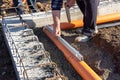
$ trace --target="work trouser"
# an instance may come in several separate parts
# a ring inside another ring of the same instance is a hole
[[[32,6],[29,6],[29,8],[35,12],[36,12],[36,10],[34,6],[35,6],[35,0],[28,0],[27,0],[27,4]],[[14,6],[15,7],[17,7],[18,6],[19,2],[18,0],[13,0]],[[20,14],[22,14],[22,11],[18,8],[17,8],[17,12]],[[34,3],[32,4],[31,5],[31,1]]]
[[[35,8],[36,2],[36,0],[27,0],[27,4],[28,4],[30,9],[34,12],[36,12],[36,6]]]
[[[63,0],[52,0],[52,2],[51,6],[52,10],[61,10],[63,2]]]
[[[95,30],[96,25],[97,11],[98,6],[99,2],[99,0],[76,0],[77,3],[80,9],[83,14],[84,18],[83,16],[84,27],[83,28],[83,32],[86,30],[91,30],[89,29],[94,30]]]
[[[17,7],[19,3],[18,0],[13,0],[14,6],[15,7]],[[18,14],[22,14],[22,10],[21,12],[20,8],[16,8]]]

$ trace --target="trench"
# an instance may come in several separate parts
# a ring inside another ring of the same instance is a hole
[[[79,35],[74,32],[77,30],[72,29],[74,30],[68,30],[62,31],[62,37],[71,45],[77,50],[84,56],[85,60],[90,67],[104,80],[116,80],[114,79],[118,80],[120,79],[119,74],[120,73],[116,72],[117,68],[114,66],[116,66],[113,61],[114,61],[114,57],[112,55],[108,54],[109,52],[110,51],[105,52],[104,50],[101,50],[102,45],[100,46],[95,46],[99,43],[94,43],[95,41],[98,42],[101,40],[98,41],[98,39],[94,39],[86,43],[77,43],[74,41],[75,37]],[[60,50],[56,49],[55,44],[52,43],[50,39],[46,38],[45,34],[41,33],[41,29],[39,28],[36,29],[34,31],[38,36],[41,35],[42,37],[38,38],[44,43],[46,49],[50,52],[53,60],[57,63],[58,63],[59,66],[62,72],[67,76],[68,76],[69,80],[80,80],[79,75],[75,73],[72,72],[76,71],[72,68],[72,69],[67,65],[72,65],[67,62],[66,64],[66,58],[64,61],[64,56],[61,52]],[[45,40],[42,41],[41,38],[44,37]],[[55,57],[59,58],[58,60],[54,59]],[[68,72],[68,69],[69,68],[70,68],[70,72]],[[73,75],[74,74],[75,75],[75,79]],[[65,70],[66,68],[67,70]],[[69,74],[71,73],[72,73],[72,74]],[[72,79],[71,76],[72,75]],[[51,44],[48,44],[49,43]],[[64,68],[65,66],[65,69]]]
[[[102,78],[106,80],[119,80],[120,78],[119,79],[119,75],[116,71],[116,68],[114,63],[112,62],[114,61],[113,56],[106,54],[108,53],[101,50],[97,47],[96,46],[96,45],[92,43],[95,43],[91,41],[86,43],[75,43],[74,40],[75,37],[79,35],[75,33],[75,30],[64,30],[66,31],[62,31],[62,36],[65,40],[69,42],[69,44],[73,46],[76,49],[82,53],[83,57],[84,55],[85,60],[92,69]],[[51,40],[43,33],[42,28],[38,28],[34,29],[34,32],[37,36],[41,43],[42,42],[44,44],[45,50],[49,52],[51,57],[53,61],[57,63],[58,67],[59,68],[60,68],[61,73],[66,76],[69,80],[81,80],[81,78],[76,72],[65,58],[62,52],[59,50],[58,49],[52,41],[51,43]],[[0,77],[4,78],[6,77],[1,77],[7,75],[9,72],[8,73],[6,68],[5,71],[6,69],[6,74],[3,69],[2,74],[2,76]],[[13,69],[12,70],[13,73],[12,77],[13,79],[11,80],[15,80],[17,79],[13,76],[15,75]],[[6,44],[2,44],[3,46]],[[10,65],[12,65],[11,63]],[[7,77],[6,79],[8,79]]]
[[[79,50],[82,54],[83,55],[84,55],[85,60],[92,69],[100,76],[106,80],[119,80],[120,78],[119,79],[119,74],[114,70],[116,70],[115,65],[113,62],[114,61],[113,57],[106,52],[105,52],[101,50],[97,48],[99,47],[95,47],[97,46],[92,43],[95,43],[91,41],[86,43],[75,43],[74,40],[75,37],[79,35],[75,33],[75,30],[66,30],[68,31],[64,30],[66,31],[62,31],[63,36],[62,37],[72,45],[75,49]],[[46,50],[47,51],[49,52],[51,57],[53,61],[57,63],[57,64],[60,69],[61,73],[65,75],[69,80],[81,80],[81,78],[76,72],[71,65],[65,58],[63,54],[47,36],[43,33],[42,28],[38,28],[34,29],[35,36],[36,35],[37,35],[39,40],[43,43]],[[4,77],[1,76],[1,80],[3,78],[3,80],[6,79],[11,79],[12,76],[12,80],[16,80],[15,74],[13,69],[9,71],[7,71],[9,69],[5,69],[1,71],[4,71],[2,72],[6,71],[5,75],[4,73],[3,75]],[[6,58],[4,58],[7,56],[7,57],[8,60],[5,61],[9,61],[10,57],[8,53],[8,51],[6,51],[4,50],[8,49],[5,47],[5,43],[4,45],[3,43],[1,47],[3,52],[5,52],[6,56],[5,55],[1,55],[5,60]],[[9,67],[11,66],[12,68],[12,65],[10,61],[9,66]],[[12,71],[11,75],[7,76],[11,71]],[[1,38],[2,40],[0,41],[3,41],[3,38]],[[9,64],[5,64],[4,65],[4,66],[7,65]]]

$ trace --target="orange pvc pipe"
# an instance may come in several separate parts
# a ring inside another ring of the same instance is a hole
[[[23,3],[26,3],[26,0],[22,0]]]
[[[101,16],[98,16],[97,18],[97,22],[95,23],[99,24],[111,22],[120,20],[120,12],[116,13],[114,13]],[[83,27],[83,20],[81,18],[80,20],[75,20],[70,22],[72,23],[64,22],[61,23],[61,27],[62,31],[64,29],[71,29],[76,28]]]
[[[60,42],[56,36],[52,35],[52,33],[45,28],[43,28],[43,30],[46,34],[56,45],[64,54],[64,55],[66,58],[78,73],[84,80],[102,80],[88,65],[83,61],[81,61],[72,54],[64,45]]]

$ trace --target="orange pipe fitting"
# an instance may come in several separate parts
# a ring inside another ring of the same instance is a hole
[[[114,13],[101,16],[98,16],[97,18],[97,22],[95,23],[99,24],[111,22],[120,20],[120,12],[116,13]],[[71,29],[76,28],[83,27],[83,20],[81,18],[80,20],[75,20],[70,22],[72,23],[64,22],[61,23],[61,28],[62,30],[67,29]]]
[[[45,28],[43,28],[43,30],[46,34],[54,43],[55,45],[56,43],[56,45],[64,54],[64,55],[66,58],[78,73],[84,80],[102,80],[88,65],[83,61],[81,61],[77,58],[63,45],[58,39],[59,38],[53,35],[52,34],[50,31]]]

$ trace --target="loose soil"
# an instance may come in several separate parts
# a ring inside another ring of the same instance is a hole
[[[120,26],[116,26],[116,27],[109,28],[101,29],[99,33],[93,40],[94,44],[96,44],[97,47],[100,47],[100,49],[107,53],[107,54],[112,56],[114,58],[113,62],[116,66],[114,67],[116,68],[115,72],[119,72],[120,74]]]
[[[99,33],[94,37],[93,38],[93,39],[85,43],[80,42],[78,43],[77,44],[74,40],[76,36],[79,36],[79,34],[75,34],[76,30],[71,30],[70,32],[70,30],[63,32],[63,35],[62,33],[64,39],[66,40],[76,49],[84,56],[84,59],[89,66],[104,80],[119,80],[120,78],[120,66],[119,62],[120,62],[119,58],[120,52],[120,26],[116,26],[116,27],[107,28],[99,29]]]
[[[107,28],[99,29],[99,33],[91,40],[85,43],[80,43],[82,42],[77,43],[74,41],[75,37],[79,36],[80,35],[76,33],[76,30],[68,30],[62,31],[62,37],[67,41],[77,50],[84,56],[84,59],[87,64],[104,80],[120,80],[120,43],[120,26],[116,26],[116,27]],[[58,67],[61,71],[62,74],[68,78],[68,80],[81,80],[81,78],[76,72],[73,68],[65,58],[63,54],[44,33],[42,30],[42,28],[37,28],[33,30],[35,31],[34,32],[38,37],[41,43],[42,42],[44,44],[45,50],[49,52],[53,61],[57,63]],[[0,27],[0,80],[16,80],[16,78],[14,70],[9,53],[5,44],[4,39],[2,32],[2,30]],[[46,1],[50,1],[48,0],[41,0],[42,2]],[[9,1],[11,0],[7,0],[5,1]],[[41,10],[42,12],[42,7]],[[2,5],[1,3],[0,5]],[[12,6],[12,3],[11,4]]]
[[[85,62],[104,80],[118,80],[120,79],[120,75],[118,74],[119,66],[118,61],[115,60],[118,59],[114,54],[119,54],[119,52],[117,53],[116,50],[117,50],[118,52],[120,48],[117,47],[119,47],[120,42],[119,42],[120,37],[119,37],[120,35],[116,35],[118,36],[116,40],[116,42],[118,41],[117,45],[116,46],[117,48],[112,48],[110,50],[112,49],[112,52],[111,54],[109,50],[105,50],[112,45],[109,44],[115,44],[112,42],[112,38],[105,37],[105,35],[109,35],[107,36],[112,37],[111,35],[106,32],[110,32],[112,34],[111,32],[113,31],[114,34],[116,34],[114,32],[119,33],[119,31],[120,27],[113,27],[111,28],[107,28],[101,29],[99,30],[99,34],[94,38],[90,41],[86,43],[78,43],[74,42],[74,38],[79,35],[75,33],[75,30],[62,31],[62,37],[67,41],[83,55],[84,57]],[[81,80],[80,76],[79,76],[69,63],[65,58],[62,52],[59,50],[58,49],[48,37],[43,33],[42,28],[36,28],[38,29],[34,29],[34,32],[38,37],[41,43],[42,42],[44,44],[45,50],[49,52],[53,61],[57,63],[58,67],[59,68],[60,68],[62,74],[66,76],[69,80]],[[1,46],[0,47],[1,51],[0,52],[0,65],[1,63],[0,70],[1,73],[0,80],[16,80],[16,79],[12,63],[10,58],[9,53],[7,50],[7,46],[6,48],[4,40],[1,29],[0,31],[1,33],[0,40],[1,38],[0,42]],[[111,40],[111,42],[108,43],[107,40]],[[107,45],[109,46],[105,46],[105,44]],[[113,51],[114,49],[115,49],[115,51]]]
[[[77,43],[74,41],[75,37],[79,36],[79,34],[76,34],[76,30],[68,30],[62,31],[62,37],[77,50],[84,56],[84,59],[87,64],[104,80],[119,80],[120,78],[120,76],[118,72],[117,73],[119,66],[115,64],[116,62],[116,60],[114,56],[109,54],[109,51],[107,51],[103,50],[110,46],[105,47],[107,46],[103,45],[99,45],[103,39],[101,36],[103,36],[107,34],[108,36],[112,36],[107,33],[106,34],[106,29],[109,32],[116,31],[116,33],[120,33],[119,32],[120,27],[118,26],[119,27],[115,27],[109,28],[99,29],[99,32],[92,40],[85,43],[79,43],[81,42]],[[64,57],[63,53],[59,50],[58,49],[44,33],[41,28],[36,28],[38,29],[34,29],[34,32],[38,37],[41,43],[42,42],[44,44],[45,48],[48,52],[50,52],[52,60],[58,64],[58,66],[64,75],[68,77],[69,80],[81,80],[79,76],[74,70]],[[115,40],[119,42],[118,43],[116,46],[118,48],[117,51],[119,51],[120,42],[119,38],[120,39],[120,35],[117,35],[117,39]],[[106,41],[105,41],[102,43],[107,45],[111,43],[112,44],[113,44],[112,39],[114,38],[110,38],[111,42],[110,43],[106,43]],[[109,39],[107,38],[109,37],[104,37],[105,40]],[[115,33],[110,33],[113,34]]]

